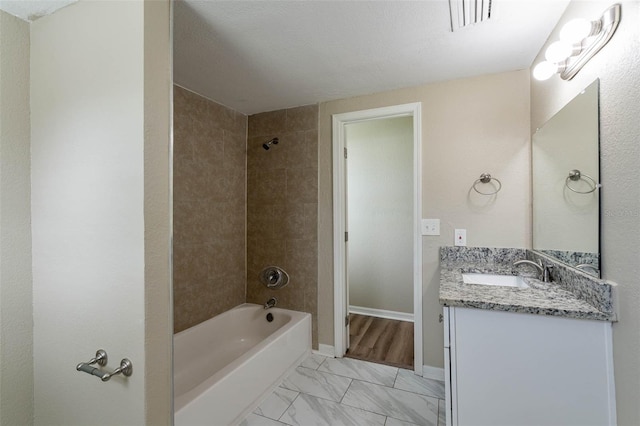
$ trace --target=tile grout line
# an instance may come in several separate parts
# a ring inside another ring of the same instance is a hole
[[[342,396],[338,402],[341,406],[344,398],[348,392],[352,385],[355,379],[350,378],[350,382],[347,388]]]
[[[356,380],[361,382],[368,383],[388,388],[411,393],[417,395],[440,400],[440,399],[445,400],[442,398],[429,394],[425,394],[415,391],[397,388],[396,385],[399,374],[400,368],[396,367],[390,367],[396,369],[396,371],[393,385],[390,386],[376,382],[369,381],[360,377],[356,377],[346,376],[332,372],[318,370],[326,360],[325,358],[316,370],[317,372],[332,375],[338,377],[346,378],[352,380]],[[356,360],[356,361],[366,363],[370,361]],[[434,379],[428,379],[430,380],[439,381]],[[300,366],[303,368],[310,368]],[[418,376],[424,379],[424,377]]]
[[[396,387],[396,385],[400,371],[399,367],[396,371],[396,373],[392,387],[393,388],[395,389]]]
[[[357,377],[347,376],[333,372],[323,371],[319,370],[319,366],[317,371],[328,374],[331,374],[335,376],[347,378],[354,380],[357,380],[369,383],[376,384],[383,386],[390,387],[390,386],[380,383],[371,381],[363,378],[359,376]],[[399,368],[390,366],[387,367],[396,369],[394,380],[394,385],[396,379],[398,375]],[[367,363],[369,361],[355,360],[359,362]],[[383,364],[378,364],[374,363],[372,364],[381,365],[385,365]]]
[[[385,417],[385,425],[389,416],[376,412],[368,410],[364,408],[352,406],[347,404],[344,404],[341,399],[340,404],[341,406],[346,407],[352,409],[358,410],[369,413]],[[362,382],[362,380],[353,379],[352,382],[353,384],[353,381],[358,381]],[[346,393],[345,391],[345,397],[348,390],[348,388]],[[350,386],[348,387],[351,387],[351,383]],[[370,382],[365,382],[368,383]],[[344,395],[343,398],[344,400]],[[395,419],[398,420],[400,419]]]
[[[389,418],[402,422],[409,424],[416,424],[405,420],[396,418],[396,417],[391,416],[359,407],[353,406],[347,404],[343,404],[341,400],[340,405],[353,409],[358,410],[377,415],[385,417],[385,425],[387,424],[386,423]],[[354,381],[358,381],[363,382],[365,381],[354,379],[353,380]],[[384,386],[385,385],[378,385],[380,386]],[[390,387],[386,386],[385,387],[389,388]],[[371,383],[369,382],[364,382],[367,383]],[[346,396],[346,391],[345,394]],[[437,426],[439,425],[434,425]]]
[[[278,418],[276,421],[286,424],[289,424],[282,421],[281,422],[282,417],[286,414],[289,409],[293,404],[300,396],[301,392],[298,392],[298,394],[292,401]]]
[[[407,421],[391,416],[359,407],[352,406],[344,403],[344,398],[351,389],[355,381],[372,385],[381,386],[385,388],[403,392],[407,392],[419,396],[435,400],[438,411],[437,414],[439,423],[439,411],[440,401],[444,401],[444,399],[434,396],[408,390],[395,388],[399,377],[400,368],[394,367],[396,369],[393,386],[390,386],[366,380],[359,378],[355,378],[325,371],[318,370],[329,358],[325,357],[315,369],[298,365],[300,367],[313,371],[317,371],[321,373],[337,377],[345,378],[349,380],[349,385],[337,403],[341,406],[345,408],[353,409],[372,414],[384,417],[384,425],[387,425],[389,419],[405,422]],[[284,425],[291,425],[281,420],[288,411],[302,394],[330,402],[337,402],[332,400],[313,395],[297,390],[289,389],[285,387],[281,383],[277,386],[283,389],[298,393],[296,396],[288,405],[280,416],[275,420],[259,414],[253,413],[257,416],[278,422]],[[441,426],[437,422],[436,426]],[[368,361],[360,361],[365,363]]]

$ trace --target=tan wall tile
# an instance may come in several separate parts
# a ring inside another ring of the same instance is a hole
[[[274,295],[279,301],[278,306],[312,313],[313,345],[317,348],[317,214],[318,203],[317,166],[318,106],[314,105],[263,113],[247,117],[181,88],[174,88],[174,325],[176,331],[183,330],[246,301],[261,304]],[[263,267],[278,264],[290,273],[291,285],[279,290],[268,289],[260,283],[258,275]],[[267,151],[261,145],[274,137],[278,137],[280,142]]]
[[[249,126],[247,160],[247,263],[247,302],[263,304],[272,296],[277,297],[279,307],[312,313],[313,345],[317,349],[317,300],[309,300],[317,296],[317,211],[318,195],[317,172],[317,140],[318,110],[316,105],[259,114],[249,117]],[[290,285],[277,290],[268,289],[259,282],[258,275],[262,268],[272,265],[280,266],[290,274]],[[262,143],[273,137],[279,137],[279,144],[266,151],[262,148]]]
[[[246,291],[246,139],[247,117],[176,86],[174,93],[174,327],[177,332],[195,325],[244,302]]]
[[[282,133],[286,131],[286,117],[287,115],[286,110],[276,110],[278,111],[273,111],[256,114],[249,117],[248,124],[248,133],[250,137],[263,136]]]
[[[302,203],[317,202],[318,194],[318,188],[317,167],[309,167],[307,168],[291,168],[287,169],[286,178],[287,191],[286,198],[296,202]]]
[[[286,131],[296,131],[313,129],[317,129],[319,116],[318,111],[318,105],[310,105],[287,109],[286,112]]]

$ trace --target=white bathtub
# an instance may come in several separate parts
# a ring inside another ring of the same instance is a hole
[[[254,409],[264,396],[273,389],[284,376],[304,359],[311,352],[311,314],[275,308],[265,310],[261,305],[244,304],[202,323],[176,334],[174,338],[174,405],[176,426],[197,425],[232,425],[239,422]],[[267,313],[273,314],[274,320],[269,323],[266,318]]]

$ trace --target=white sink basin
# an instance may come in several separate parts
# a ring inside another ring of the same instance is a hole
[[[482,285],[501,286],[523,288],[527,288],[529,287],[523,279],[519,276],[476,273],[463,273],[462,275],[464,284],[473,284]]]

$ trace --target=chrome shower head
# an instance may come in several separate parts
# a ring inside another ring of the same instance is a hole
[[[273,144],[276,145],[279,143],[279,139],[276,137],[265,143],[261,146],[266,150],[269,150],[271,145]]]

